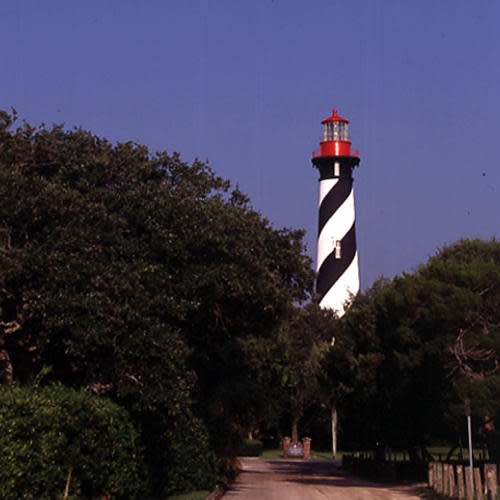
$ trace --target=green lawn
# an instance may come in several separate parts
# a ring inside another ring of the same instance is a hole
[[[440,454],[443,461],[447,456],[448,453],[452,447],[447,446],[435,446],[427,448],[436,460],[438,459]],[[283,453],[281,448],[277,449],[264,450],[260,456],[267,459],[276,459],[283,458],[282,453]],[[318,460],[331,460],[332,456],[330,451],[317,451],[311,450],[311,459]],[[404,457],[408,457],[408,453],[396,452],[395,454],[398,460],[403,460]],[[473,449],[474,459],[478,459],[482,451],[478,448]],[[344,453],[359,453],[357,452],[347,452],[339,451],[337,454],[337,459],[341,460]],[[458,458],[459,449],[456,449],[451,457],[452,460],[457,460]],[[462,450],[464,460],[468,460],[468,452],[467,448]]]
[[[283,452],[281,448],[279,449],[264,450],[260,456],[267,459],[276,459],[283,458]],[[326,452],[311,450],[311,459],[316,460],[332,460],[332,455],[330,451]],[[337,459],[342,459],[342,451],[337,454]]]
[[[432,454],[435,459],[438,459],[440,454],[443,460],[446,459],[447,455],[452,448],[449,446],[432,446],[427,448],[430,454]],[[477,459],[482,458],[482,450],[479,448],[473,448],[473,459]],[[458,459],[460,448],[456,448],[450,458],[453,460],[457,460]],[[463,448],[462,451],[463,456],[463,460],[468,460],[469,457],[468,448]]]

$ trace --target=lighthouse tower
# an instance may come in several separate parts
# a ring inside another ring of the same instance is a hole
[[[320,299],[320,307],[333,309],[339,316],[344,314],[344,305],[351,295],[356,295],[359,290],[359,272],[355,233],[355,212],[352,171],[359,163],[359,153],[351,148],[348,132],[348,120],[339,116],[335,108],[331,116],[322,121],[323,135],[319,150],[313,153],[312,163],[319,170],[320,180],[319,213],[317,259],[317,269],[318,275],[316,288]]]

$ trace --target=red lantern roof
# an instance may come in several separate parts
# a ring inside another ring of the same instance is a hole
[[[349,123],[347,119],[344,118],[339,116],[337,112],[337,109],[333,109],[333,114],[329,117],[323,120],[322,123],[323,124],[329,122],[338,122]]]

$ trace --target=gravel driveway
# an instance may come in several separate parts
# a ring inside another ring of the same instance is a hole
[[[241,458],[242,471],[230,490],[224,496],[225,500],[236,498],[240,500],[323,500],[327,499],[336,500],[350,499],[359,500],[375,500],[420,499],[415,489],[424,485],[390,485],[374,483],[357,478],[346,473],[338,467],[339,461],[291,460],[266,460],[258,458]]]

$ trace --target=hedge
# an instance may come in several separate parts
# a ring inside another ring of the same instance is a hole
[[[120,498],[136,498],[144,483],[142,454],[138,442],[138,435],[126,410],[105,398],[96,396],[85,391],[76,391],[59,384],[42,387],[0,387],[0,499],[35,498],[52,498],[63,495],[69,480],[68,495],[94,497],[108,495]]]
[[[259,440],[255,439],[244,439],[240,448],[239,453],[240,456],[256,457],[260,456],[263,450],[263,442]]]
[[[217,458],[211,449],[208,432],[202,421],[196,418],[182,420],[177,426],[166,433],[166,437],[168,453],[167,458],[167,466],[165,472],[165,493],[170,495],[197,490],[212,490],[216,484],[217,472]]]

